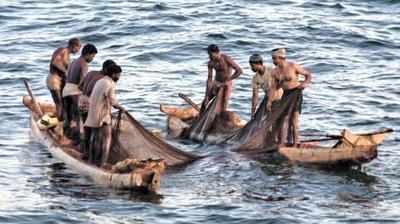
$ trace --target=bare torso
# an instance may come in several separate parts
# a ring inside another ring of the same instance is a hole
[[[278,82],[278,86],[285,90],[288,90],[296,88],[300,85],[299,76],[299,74],[294,63],[289,62],[283,67],[276,67],[271,71],[272,75]]]
[[[209,61],[209,66],[213,68],[215,71],[215,81],[221,82],[225,82],[229,80],[232,74],[232,69],[234,68],[226,61],[229,60],[226,55],[222,54],[221,53],[221,58],[217,61]]]

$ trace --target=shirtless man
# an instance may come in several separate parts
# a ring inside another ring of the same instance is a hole
[[[221,107],[221,112],[227,111],[228,104],[229,98],[231,94],[232,88],[232,80],[238,78],[242,73],[242,69],[232,59],[232,58],[224,54],[220,53],[218,46],[213,44],[209,45],[207,50],[209,55],[208,70],[208,75],[206,93],[205,100],[203,105],[206,106],[211,98],[217,94],[220,87],[224,88],[223,93],[223,101]],[[213,69],[216,73],[215,75],[215,79],[213,82]],[[235,72],[232,75],[232,70]]]
[[[267,97],[268,93],[269,88],[270,90],[272,79],[271,74],[272,68],[268,66],[263,65],[263,58],[258,54],[254,54],[250,56],[249,61],[250,66],[252,70],[255,74],[252,79],[252,99],[251,116],[253,120],[254,118],[258,102],[258,93],[260,89],[264,92]],[[283,90],[279,87],[278,91],[274,96],[275,98],[271,101],[279,100],[283,94]],[[267,109],[266,107],[265,110]]]
[[[305,69],[301,66],[297,64],[286,60],[286,50],[283,48],[279,48],[272,51],[272,58],[273,62],[276,67],[271,72],[273,80],[270,90],[268,92],[268,99],[267,108],[270,112],[271,108],[272,102],[276,94],[276,89],[280,87],[284,90],[282,99],[293,91],[291,90],[300,89],[304,89],[310,84],[311,80],[311,73]],[[301,112],[302,96],[298,101],[298,103],[295,107],[295,111],[293,115],[289,121],[286,121],[288,125],[288,130],[291,130],[291,136],[293,136],[293,144],[299,144],[299,127],[298,123],[299,119],[299,115]],[[286,140],[282,140],[287,138],[286,133],[281,133],[281,143],[286,143]],[[299,81],[299,74],[305,77],[304,81]]]
[[[48,89],[49,89],[56,107],[56,111],[58,120],[63,120],[63,112],[62,93],[66,80],[66,74],[70,60],[70,54],[78,53],[81,47],[80,40],[77,38],[73,38],[68,41],[68,47],[61,47],[55,50],[52,56],[50,63],[49,73],[46,82]]]
[[[88,72],[80,83],[79,88],[82,93],[79,98],[79,107],[80,113],[82,114],[83,120],[81,121],[85,122],[87,115],[89,104],[89,98],[97,81],[104,77],[104,73],[107,69],[109,66],[117,64],[112,60],[107,60],[105,61],[104,61],[102,66],[102,70],[98,71],[92,71]]]
[[[90,99],[90,103],[88,113],[88,117],[84,125],[87,129],[90,140],[89,141],[89,151],[88,149],[89,162],[92,162],[100,166],[104,165],[108,162],[109,154],[111,149],[112,131],[112,122],[111,111],[112,107],[124,111],[124,110],[118,103],[115,97],[115,87],[122,71],[120,66],[114,64],[108,67],[104,72],[104,77],[97,81],[91,94]]]
[[[66,115],[65,118],[65,129],[70,129],[71,121],[75,121],[76,128],[79,133],[79,113],[78,102],[79,96],[81,92],[78,87],[80,83],[83,79],[86,74],[88,70],[88,65],[94,58],[97,53],[97,49],[94,45],[90,44],[86,44],[82,49],[81,56],[73,61],[69,67],[67,74],[66,84],[63,90],[64,110]]]

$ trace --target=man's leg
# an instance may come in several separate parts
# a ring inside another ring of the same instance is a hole
[[[299,136],[299,111],[295,111],[292,116],[291,123],[291,125],[293,144],[297,144],[300,143]]]
[[[71,116],[71,105],[72,103],[70,99],[70,96],[66,96],[68,97],[64,97],[63,100],[64,115],[64,129],[67,130],[70,128]]]
[[[80,126],[81,128],[80,119],[80,115],[78,102],[79,98],[79,95],[73,95],[75,96],[71,96],[72,100],[72,120],[74,121],[75,125],[74,130],[73,128],[74,139],[75,141],[80,142],[80,132],[81,134]]]
[[[284,120],[282,124],[282,126],[280,130],[279,140],[279,144],[284,145],[287,143],[288,132],[289,126],[289,116],[287,115],[283,118]]]
[[[59,121],[63,120],[63,105],[62,100],[63,102],[62,96],[60,90],[51,90],[50,88],[50,92],[56,107],[56,115]]]
[[[221,112],[226,112],[228,108],[229,103],[229,99],[231,95],[232,89],[232,81],[228,82],[226,86],[222,87],[224,88],[223,91],[223,101],[222,105]]]
[[[100,157],[101,153],[101,149],[102,137],[100,131],[101,128],[90,128],[89,147],[89,152],[88,150],[89,157],[88,161],[96,165],[99,165]]]
[[[105,165],[108,161],[111,147],[112,133],[112,126],[110,125],[103,125],[101,129],[102,129],[102,151],[101,165]]]
[[[84,127],[84,132],[82,141],[83,143],[81,149],[82,154],[83,152],[83,159],[85,160],[89,159],[90,151],[90,146],[91,128],[89,127]]]

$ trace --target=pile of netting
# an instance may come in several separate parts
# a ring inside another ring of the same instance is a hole
[[[113,130],[112,147],[109,161],[113,164],[130,158],[138,160],[157,159],[162,159],[166,162],[167,166],[173,166],[185,164],[201,157],[185,152],[167,143],[147,130],[137,121],[133,117],[126,113],[119,113],[113,116]]]
[[[248,122],[244,127],[239,128],[231,127],[229,117],[230,112],[225,112],[221,113],[222,93],[220,89],[217,95],[213,98],[197,119],[192,122],[186,137],[193,140],[217,144],[230,144],[235,145],[235,148],[241,151],[250,150],[261,150],[276,149],[277,144],[283,143],[288,144],[293,143],[293,128],[289,123],[295,111],[302,101],[302,90],[298,89],[286,91],[280,101],[276,101],[272,104],[272,108],[269,113],[266,108],[267,100],[265,96],[259,106],[253,119]],[[219,131],[220,135],[215,133]]]

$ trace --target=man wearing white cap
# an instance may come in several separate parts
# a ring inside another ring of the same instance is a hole
[[[279,48],[272,50],[272,58],[273,62],[276,67],[271,71],[273,81],[272,81],[270,90],[268,92],[268,99],[267,108],[269,111],[271,110],[272,100],[276,94],[276,89],[281,88],[285,91],[282,98],[286,98],[284,96],[291,93],[294,89],[304,89],[310,84],[311,80],[311,73],[305,69],[301,66],[297,64],[286,60],[286,50],[283,48]],[[282,141],[282,139],[287,138],[286,134],[291,134],[293,138],[293,143],[295,144],[299,143],[299,136],[298,125],[299,115],[301,112],[302,94],[295,107],[295,111],[291,117],[291,119],[287,121],[288,125],[288,130],[291,130],[291,133],[282,133],[281,135],[281,143],[287,143]],[[299,75],[304,76],[304,81],[299,81]]]

